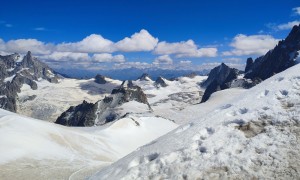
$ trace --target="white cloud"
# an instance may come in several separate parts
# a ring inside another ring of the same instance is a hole
[[[300,24],[300,21],[291,21],[293,22],[284,23],[286,24],[281,24],[276,27],[277,30],[287,30],[292,29],[293,26],[298,25]]]
[[[134,34],[129,38],[130,37],[125,37],[123,40],[119,41],[115,44],[116,49],[119,51],[127,52],[144,51],[150,51],[154,49],[158,42],[158,39],[153,37],[147,30],[142,29],[140,32]]]
[[[125,62],[123,63],[117,63],[113,65],[113,68],[116,69],[133,68],[131,67],[142,69],[153,67],[151,66],[153,65],[145,62]]]
[[[237,63],[241,62],[242,59],[240,58],[233,57],[229,58],[227,58],[221,59],[226,63]]]
[[[5,43],[4,48],[2,44],[2,48],[4,49],[0,49],[7,52],[15,53],[13,52],[21,53],[25,53],[29,51],[30,51],[34,54],[49,54],[53,50],[54,46],[53,44],[47,44],[43,42],[39,41],[35,39],[20,39],[16,40],[11,40]]]
[[[187,40],[189,41],[184,41],[172,43],[165,42],[165,41],[158,43],[158,44],[154,51],[155,54],[163,54],[165,55],[176,54],[176,57],[213,57],[217,56],[217,49],[215,48],[202,48],[198,49],[197,45],[195,44],[193,40]]]
[[[300,15],[300,7],[296,7],[292,9],[295,15]]]
[[[269,51],[271,49],[273,49],[278,42],[279,40],[269,35],[253,35],[249,36],[241,34],[235,36],[232,43],[229,45],[234,48],[234,49],[230,51],[226,51],[222,53],[225,56],[230,56],[234,55],[238,56],[249,55],[262,55]]]
[[[153,63],[154,64],[173,64],[173,61],[169,55],[163,55],[161,56],[160,56],[156,58],[155,59]]]
[[[189,65],[193,62],[188,60],[187,60],[183,60],[179,62],[180,64],[185,65]]]
[[[104,38],[100,35],[95,34],[91,34],[82,40],[82,41],[70,43],[64,43],[58,44],[56,48],[58,52],[59,51],[72,52],[91,53],[95,53],[112,52],[114,51],[113,46],[113,42],[109,40]]]
[[[103,63],[104,62],[113,62],[120,63],[125,62],[125,57],[122,55],[114,55],[107,53],[103,53],[101,54],[94,54],[92,58],[94,61]]]
[[[47,60],[62,61],[86,61],[90,60],[88,53],[84,53],[68,52],[54,52],[48,55],[44,55],[39,57],[43,60]]]

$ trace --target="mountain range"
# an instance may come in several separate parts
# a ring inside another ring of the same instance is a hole
[[[223,63],[208,72],[145,70],[132,69],[130,77],[124,70],[106,71],[99,71],[93,77],[78,79],[63,76],[66,72],[62,71],[58,73],[34,57],[30,51],[23,57],[17,53],[0,57],[0,179],[176,179],[195,179],[204,177],[208,179],[296,179],[300,177],[300,164],[297,158],[300,154],[300,116],[300,77],[299,73],[300,25],[293,27],[287,38],[279,42],[276,47],[257,59],[248,58],[244,73]],[[114,79],[119,75],[123,81]]]

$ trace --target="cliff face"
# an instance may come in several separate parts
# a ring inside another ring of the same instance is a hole
[[[259,79],[264,80],[278,73],[283,71],[292,66],[296,64],[296,59],[299,53],[300,49],[300,25],[296,26],[294,26],[292,30],[289,34],[285,40],[280,41],[276,47],[268,52],[263,56],[257,58],[254,62],[250,60],[247,63],[245,71],[245,78],[250,79]]]
[[[228,66],[223,63],[222,64],[218,66],[211,70],[211,71],[209,74],[208,79],[204,82],[202,83],[202,87],[206,87],[206,89],[202,98],[201,102],[204,102],[208,100],[211,94],[219,90],[221,90],[226,89],[230,87],[230,82],[235,79],[236,79],[238,74],[238,70],[233,68],[228,67]]]
[[[34,91],[38,88],[36,82],[39,79],[44,79],[52,83],[58,83],[58,77],[51,68],[48,67],[48,66],[32,56],[30,51],[24,57],[23,60],[19,54],[14,54],[6,56],[0,56],[0,107],[9,111],[16,112],[17,110],[16,106],[17,94],[21,91],[21,87],[25,84],[29,85]]]

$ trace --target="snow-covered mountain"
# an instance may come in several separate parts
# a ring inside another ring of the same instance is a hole
[[[300,120],[300,78],[299,74],[300,68],[299,64],[266,80],[254,87],[222,105],[200,117],[194,116],[193,112],[183,115],[189,117],[190,122],[159,138],[150,144],[144,146],[135,151],[108,167],[103,169],[90,179],[194,179],[200,178],[213,179],[277,179],[295,179],[299,178],[300,161],[298,159],[300,152],[300,130],[299,126]],[[224,91],[230,91],[230,89]]]
[[[147,97],[139,86],[133,85],[132,81],[124,81],[117,89],[113,89],[111,95],[107,96],[103,99],[98,101],[95,103],[89,103],[85,101],[81,104],[77,106],[73,106],[63,113],[58,118],[55,123],[68,126],[87,126],[102,125],[118,119],[124,116],[129,113],[143,113],[151,112],[151,108],[147,100]]]
[[[289,36],[265,55],[253,61],[250,57],[247,61],[245,76],[239,74],[238,70],[229,67],[223,63],[211,71],[208,77],[194,74],[169,79],[158,75],[155,81],[146,73],[136,80],[117,81],[99,74],[94,78],[86,80],[79,80],[62,77],[32,56],[30,52],[22,58],[17,54],[6,56],[0,56],[0,107],[23,115],[0,109],[0,179],[82,179],[86,177],[93,179],[195,179],[199,178],[216,179],[297,179],[300,175],[300,162],[297,158],[300,154],[300,131],[299,127],[300,115],[300,65],[296,65],[299,60],[300,40],[300,26],[295,26]],[[56,123],[38,120],[42,119]]]
[[[84,100],[88,102],[93,103],[109,95],[112,90],[113,89],[121,84],[121,81],[106,78],[107,83],[103,84],[98,84],[95,79],[81,80],[66,78],[61,78],[56,84],[47,82],[49,81],[42,80],[36,81],[38,89],[37,90],[33,90],[26,84],[22,86],[21,91],[18,95],[17,108],[17,112],[24,115],[35,118],[49,121],[53,122],[65,111],[71,106],[79,105]],[[30,97],[36,97],[33,99],[27,99]]]
[[[11,111],[16,112],[17,110],[17,106],[16,104],[18,96],[16,95],[22,90],[20,90],[23,84],[27,84],[31,89],[35,90],[38,88],[36,81],[43,79],[51,83],[58,83],[58,76],[54,74],[52,70],[45,64],[32,57],[31,52],[29,52],[22,58],[19,54],[15,54],[4,56],[0,56],[0,107]],[[28,99],[35,99],[33,96]]]
[[[113,89],[121,84],[121,81],[115,80],[105,77],[99,76],[99,75],[94,78],[86,80],[81,80],[65,78],[55,73],[53,70],[33,56],[29,51],[23,58],[18,54],[14,54],[6,56],[0,56],[0,107],[7,110],[35,118],[50,121],[55,121],[59,115],[71,106],[79,104],[84,100],[91,102],[95,102],[109,94]]]

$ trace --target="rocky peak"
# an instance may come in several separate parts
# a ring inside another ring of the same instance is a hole
[[[123,81],[122,85],[117,89],[113,89],[113,90],[111,94],[121,94],[121,98],[119,100],[118,104],[123,104],[124,102],[128,102],[134,100],[138,102],[143,103],[149,105],[148,101],[146,96],[142,90],[139,86],[133,84],[131,80],[127,81]]]
[[[222,64],[216,67],[211,70],[208,77],[206,81],[204,81],[201,85],[202,87],[206,87],[210,85],[214,80],[215,82],[216,80],[217,84],[221,85],[226,83],[233,79],[237,78],[238,71],[237,69],[228,67],[226,64],[222,63]]]
[[[280,41],[276,47],[268,52],[263,56],[257,58],[251,66],[251,67],[247,66],[247,68],[245,71],[245,78],[250,79],[259,79],[264,80],[274,75],[285,70],[290,67],[296,64],[296,59],[298,56],[300,49],[300,25],[295,25],[285,40]]]
[[[219,90],[221,90],[226,89],[230,87],[230,82],[237,78],[238,74],[239,71],[237,69],[228,67],[226,64],[222,63],[222,64],[212,69],[206,81],[202,83],[202,87],[205,87],[206,89],[202,98],[201,102],[204,102],[208,100],[211,94]]]
[[[65,112],[57,119],[56,123],[63,125],[71,126],[85,126],[102,125],[109,122],[116,120],[121,117],[124,116],[124,112],[120,112],[118,107],[127,102],[134,101],[148,105],[148,110],[152,111],[152,110],[149,104],[146,96],[142,90],[139,86],[133,84],[132,81],[123,81],[119,88],[113,90],[110,96],[106,97],[102,100],[99,101],[94,104],[84,102],[76,107],[71,107]]]
[[[143,73],[141,77],[138,78],[138,80],[143,81],[151,81],[152,80],[149,74],[145,73]]]
[[[250,57],[251,58],[247,58],[245,70],[245,72],[248,72],[251,68],[254,62],[252,58]]]
[[[58,82],[58,78],[54,71],[45,64],[41,62],[32,56],[30,51],[24,56],[23,60],[19,54],[13,54],[5,56],[0,56],[0,107],[7,110],[15,112],[17,111],[16,107],[17,95],[21,90],[22,84],[27,84],[34,90],[38,88],[36,82],[39,79],[44,79],[50,81],[48,82],[56,83]]]
[[[160,76],[156,79],[155,84],[157,87],[167,87],[168,86],[165,80],[165,79]]]
[[[107,83],[106,78],[105,76],[98,74],[95,76],[95,82],[99,84],[106,84]]]

